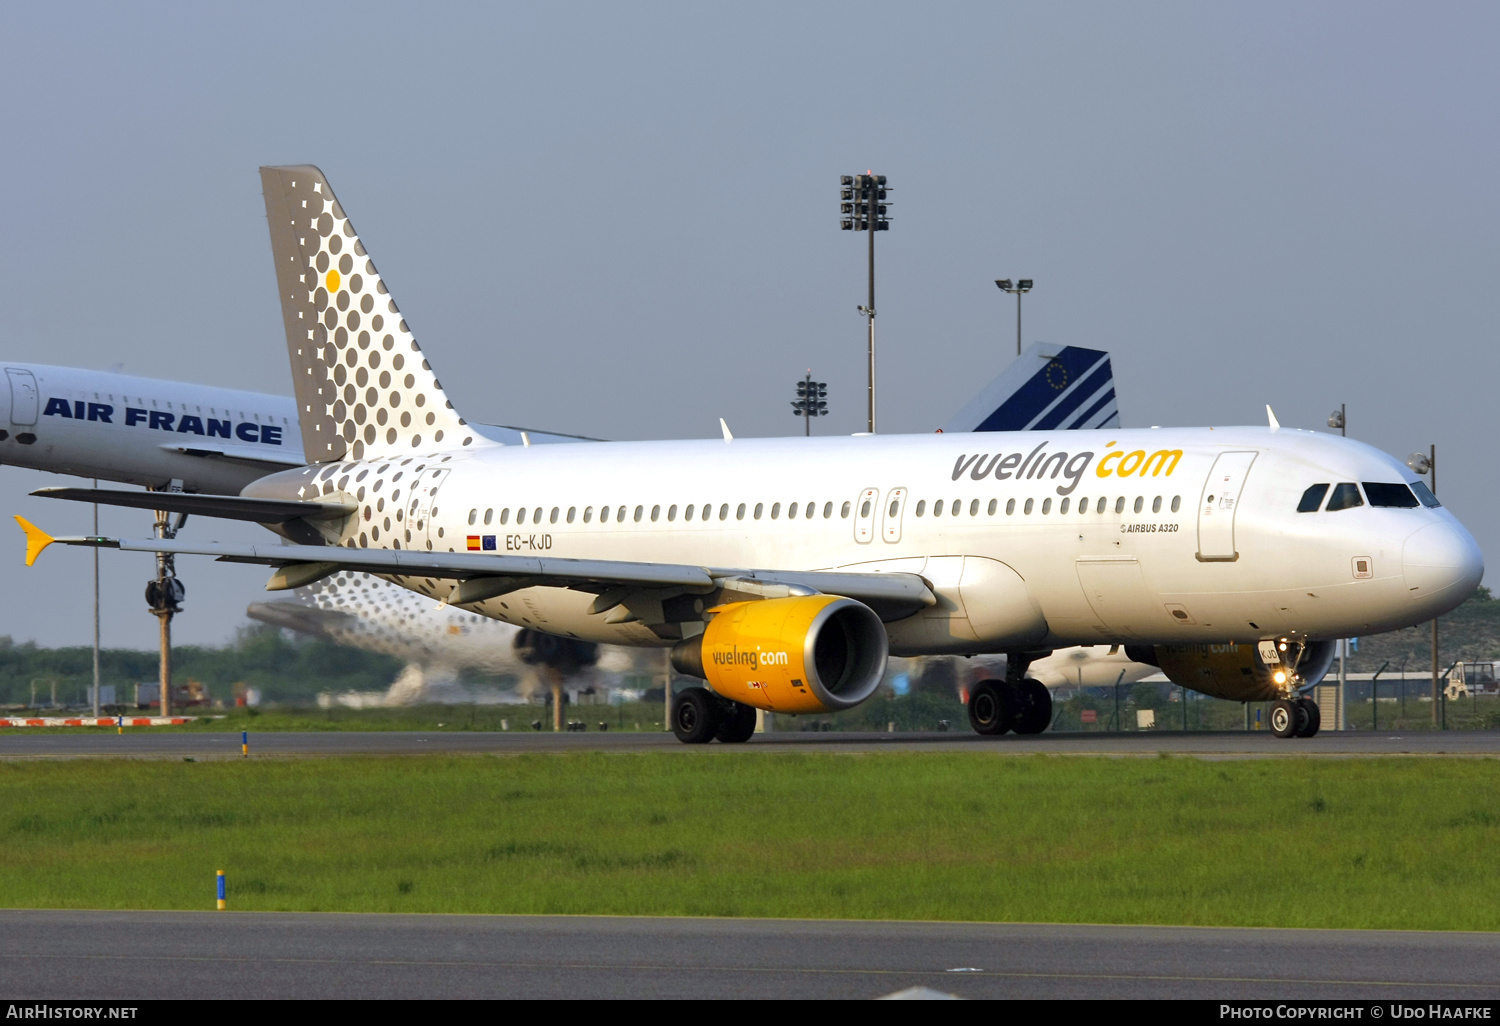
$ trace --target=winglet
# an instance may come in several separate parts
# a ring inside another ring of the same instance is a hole
[[[732,442],[733,438],[732,434],[724,418],[720,418],[719,420],[724,440],[727,442]]]
[[[1281,426],[1269,404],[1266,404],[1266,410],[1270,429],[1273,431],[1279,430]]]
[[[17,514],[14,518],[25,532],[27,540],[27,547],[25,563],[28,567],[32,566],[40,554],[55,540],[49,535]]]

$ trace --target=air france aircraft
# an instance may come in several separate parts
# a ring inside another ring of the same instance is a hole
[[[1472,537],[1398,460],[1353,440],[1277,427],[1222,427],[788,439],[685,441],[515,448],[486,439],[455,410],[321,171],[307,166],[261,169],[306,466],[262,477],[235,495],[149,495],[108,490],[49,489],[37,494],[262,522],[293,545],[53,537],[26,522],[28,565],[52,542],[201,555],[275,567],[268,588],[292,588],[344,571],[365,571],[488,617],[597,643],[669,647],[677,670],[705,680],[676,697],[672,729],[686,743],[748,740],[756,708],[797,713],[851,708],[878,688],[888,655],[1006,653],[1006,679],[976,684],[968,700],[971,725],[982,734],[1042,731],[1050,720],[1050,694],[1025,672],[1030,659],[1057,647],[1117,639],[1188,652],[1197,690],[1233,699],[1274,698],[1272,726],[1283,737],[1315,730],[1316,705],[1295,695],[1302,674],[1338,637],[1408,627],[1454,608],[1477,587],[1484,566]]]

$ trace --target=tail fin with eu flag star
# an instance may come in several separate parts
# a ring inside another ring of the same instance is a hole
[[[1032,345],[942,427],[943,432],[1091,429],[1121,426],[1109,352],[1037,342]]]
[[[393,457],[400,454],[489,444],[464,421],[453,408],[321,170],[313,166],[262,167],[260,171],[306,460],[312,463]]]

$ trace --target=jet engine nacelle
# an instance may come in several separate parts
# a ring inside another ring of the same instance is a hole
[[[745,705],[776,712],[813,713],[843,710],[863,702],[875,692],[883,677],[889,649],[883,623],[869,607],[850,599],[824,595],[735,602],[718,607],[701,635],[681,641],[672,650],[672,665],[680,672],[707,680],[716,694]]]
[[[1295,665],[1297,679],[1293,686],[1300,687],[1318,683],[1327,673],[1336,654],[1337,641],[1304,642],[1299,662],[1296,642],[1290,642],[1276,666],[1269,665],[1261,658],[1256,644],[1126,646],[1126,654],[1130,659],[1158,666],[1171,681],[1209,696],[1234,701],[1269,701],[1282,697],[1284,684],[1274,678],[1278,671],[1290,673]]]

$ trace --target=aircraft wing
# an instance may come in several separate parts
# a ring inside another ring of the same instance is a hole
[[[124,551],[213,556],[221,561],[260,564],[278,568],[267,587],[273,591],[300,586],[340,571],[366,572],[386,576],[451,580],[457,583],[445,601],[462,606],[526,587],[563,587],[597,594],[592,612],[601,613],[622,609],[612,622],[643,618],[639,610],[676,594],[715,595],[717,601],[816,593],[834,594],[866,603],[884,618],[900,618],[937,603],[924,579],[908,573],[862,573],[703,567],[683,564],[502,555],[479,552],[435,552],[308,545],[203,543],[151,538],[138,540],[86,537],[54,538],[17,516],[28,540],[27,566],[51,543],[117,548]],[[171,493],[141,493],[144,497],[185,498]]]
[[[49,487],[33,491],[30,495],[136,508],[193,514],[250,521],[263,524],[288,522],[300,519],[333,519],[354,514],[359,507],[347,503],[227,496],[179,492],[163,492],[65,487]]]

